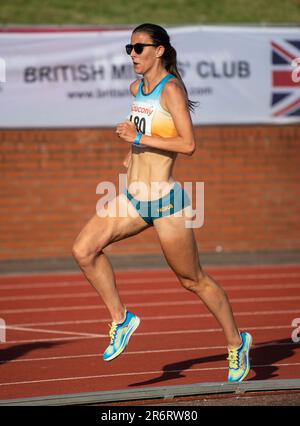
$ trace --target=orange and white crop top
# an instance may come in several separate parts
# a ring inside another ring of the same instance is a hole
[[[174,122],[170,113],[161,107],[160,98],[164,85],[175,75],[169,74],[162,79],[152,91],[148,94],[143,93],[144,80],[142,79],[139,85],[138,91],[131,108],[131,112],[127,118],[134,123],[138,131],[148,136],[175,137],[178,135]]]

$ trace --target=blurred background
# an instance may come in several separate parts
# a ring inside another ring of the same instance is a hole
[[[76,24],[85,25],[89,24],[98,25],[137,25],[143,22],[152,22],[164,25],[211,24],[215,23],[238,24],[242,23],[261,24],[299,24],[299,0],[254,0],[250,2],[243,0],[163,0],[159,2],[155,0],[149,0],[141,6],[139,2],[126,0],[116,0],[112,1],[106,0],[88,0],[84,1],[74,0],[51,0],[40,2],[36,0],[1,1],[1,20],[3,24],[32,24],[39,25],[44,24],[65,25]]]
[[[192,157],[178,156],[173,176],[180,182],[204,182],[204,226],[194,229],[203,262],[222,263],[229,259],[246,263],[251,260],[266,262],[272,256],[278,261],[299,259],[300,241],[300,82],[280,80],[282,73],[292,73],[291,60],[300,56],[300,0],[194,0],[149,0],[143,3],[125,0],[105,1],[87,0],[83,1],[73,0],[40,1],[34,0],[3,0],[0,6],[0,58],[5,60],[6,74],[0,85],[0,157],[0,266],[2,271],[50,270],[77,269],[71,255],[72,243],[83,226],[95,212],[99,195],[95,191],[99,182],[108,181],[118,184],[119,173],[125,173],[122,163],[129,147],[115,136],[114,123],[127,116],[131,102],[130,97],[121,95],[135,77],[124,67],[122,81],[105,80],[100,76],[94,89],[110,91],[109,99],[101,95],[88,104],[84,98],[68,107],[61,99],[61,90],[70,90],[62,69],[53,86],[50,80],[42,85],[25,86],[33,76],[28,67],[46,67],[45,56],[58,68],[70,63],[86,65],[97,49],[97,65],[105,68],[115,60],[117,64],[129,63],[123,50],[133,28],[143,22],[151,22],[164,26],[169,32],[177,49],[178,57],[192,100],[200,101],[200,107],[193,118],[198,149]],[[157,266],[165,264],[155,232],[150,229],[141,234],[105,248],[115,265],[122,267]],[[238,66],[239,60],[248,61],[252,67],[251,84],[247,86],[237,73],[224,68],[224,61]],[[198,86],[193,85],[195,75],[186,71],[191,64],[197,70]],[[200,83],[200,64],[207,66],[201,69],[211,73]],[[223,57],[219,50],[222,42],[229,49]],[[81,91],[84,81],[72,81]]]

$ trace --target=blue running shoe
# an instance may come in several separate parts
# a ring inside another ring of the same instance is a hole
[[[249,352],[252,341],[252,337],[249,333],[245,332],[241,332],[240,334],[242,341],[242,345],[238,348],[228,350],[229,369],[228,380],[230,382],[240,382],[245,379],[248,374],[250,370]]]
[[[111,338],[110,343],[103,355],[104,361],[109,361],[117,357],[123,352],[127,345],[131,336],[140,324],[140,320],[137,316],[127,310],[124,322],[118,323],[112,322],[109,334],[110,338]]]

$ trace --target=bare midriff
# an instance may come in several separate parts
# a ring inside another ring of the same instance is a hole
[[[160,198],[169,193],[175,182],[172,176],[173,167],[177,154],[176,152],[169,152],[148,147],[137,147],[132,145],[131,161],[127,171],[127,188],[133,197],[139,200],[152,200]]]

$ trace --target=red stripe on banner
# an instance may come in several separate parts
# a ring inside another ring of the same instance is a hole
[[[274,42],[272,42],[272,46],[274,49],[278,51],[292,61],[292,60],[296,58],[296,56],[290,53],[286,50]]]
[[[0,29],[0,33],[53,33],[64,32],[62,33],[69,32],[102,32],[121,31],[125,31],[130,30],[133,28],[125,27],[127,28],[113,27],[108,28],[104,27],[60,27],[62,28],[56,27],[36,27],[38,28],[30,27],[6,27]]]
[[[283,115],[289,112],[295,108],[295,107],[300,106],[300,98],[297,99],[291,104],[284,108],[272,114],[272,115],[276,117],[277,116]]]
[[[273,71],[272,73],[273,87],[283,86],[288,87],[300,87],[300,81],[297,82],[292,80],[292,74],[294,70],[290,70],[292,71]]]

